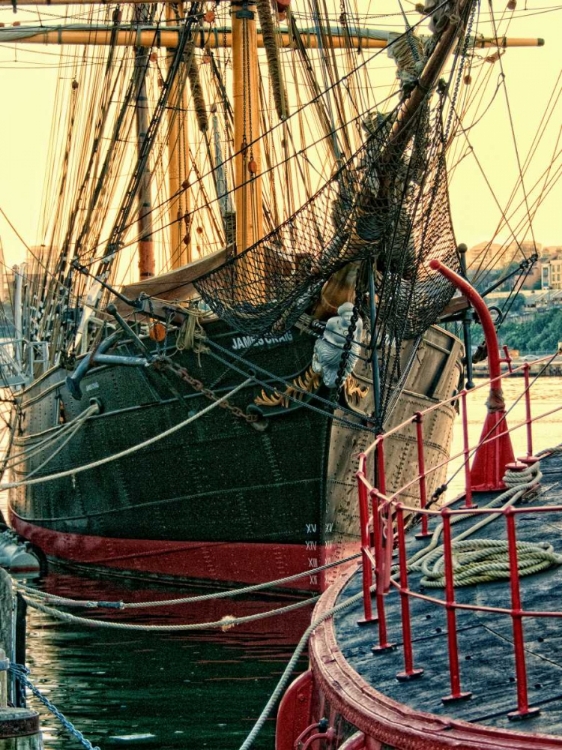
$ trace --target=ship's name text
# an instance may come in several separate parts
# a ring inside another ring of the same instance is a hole
[[[271,335],[265,336],[259,338],[251,336],[236,337],[232,339],[232,350],[246,349],[252,347],[260,347],[282,343],[288,343],[293,341],[293,335],[291,331],[289,331],[284,334],[276,336]]]

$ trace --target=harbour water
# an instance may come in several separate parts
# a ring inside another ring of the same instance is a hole
[[[310,618],[311,606],[290,615],[280,616],[230,630],[165,634],[109,630],[65,624],[35,612],[30,612],[28,623],[28,662],[32,680],[84,735],[103,750],[114,746],[172,748],[238,748],[251,729],[278,680]],[[127,611],[126,620],[146,624],[179,623],[216,620],[227,614],[238,615],[268,610],[286,603],[271,598],[251,601],[169,608],[135,615]],[[156,597],[157,591],[140,591],[134,586],[112,586],[83,578],[57,575],[57,580],[44,583],[52,590],[81,598],[122,598],[129,601]],[[40,708],[46,748],[69,750],[80,747],[51,715]],[[273,748],[274,720],[269,720],[254,747]],[[299,666],[300,672],[307,666],[304,659]],[[31,699],[30,704],[37,708],[37,702]]]
[[[236,750],[247,735],[274,688],[301,635],[310,621],[311,605],[299,610],[233,629],[166,634],[111,630],[64,623],[30,609],[28,620],[28,664],[32,681],[92,743],[103,750],[114,747],[175,749],[210,748],[217,750]],[[104,610],[100,618],[150,624],[198,622],[269,610],[289,603],[288,598],[259,598],[181,607],[120,612]],[[141,589],[138,583],[100,580],[52,573],[39,585],[51,592],[76,598],[135,601],[183,595],[188,593]],[[33,697],[28,704],[40,710],[46,750],[74,750],[80,746]],[[533,389],[533,410],[536,415],[562,406],[562,379],[545,377]],[[534,452],[562,442],[562,413],[558,412],[538,422],[534,431]],[[470,408],[470,441],[477,442],[485,415],[485,391],[481,391]],[[273,749],[274,719],[268,721],[254,747]],[[504,383],[507,405],[523,388],[521,377]],[[524,420],[524,405],[521,400],[507,416],[510,427]],[[525,452],[525,429],[518,429],[513,438],[516,456]],[[462,440],[459,421],[455,431],[453,453],[460,451]],[[462,471],[451,484],[451,493],[461,486]],[[307,661],[303,656],[296,672],[304,670]],[[77,614],[94,617],[90,610],[73,611]]]

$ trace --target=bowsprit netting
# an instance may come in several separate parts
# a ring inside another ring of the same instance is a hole
[[[431,123],[427,107],[423,107],[409,127],[411,134],[406,145],[398,150],[388,145],[396,114],[371,113],[362,123],[367,133],[366,142],[303,207],[269,235],[216,270],[196,281],[194,286],[214,312],[236,329],[252,334],[280,333],[289,328],[312,303],[329,277],[348,263],[372,258],[376,263],[379,280],[378,328],[394,341],[414,337],[435,321],[453,294],[451,284],[425,266],[432,256],[456,267],[455,243],[450,219],[440,113],[435,114]]]

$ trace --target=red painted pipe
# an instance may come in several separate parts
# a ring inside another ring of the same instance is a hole
[[[430,263],[431,268],[438,271],[453,283],[455,287],[462,291],[478,313],[486,341],[490,380],[490,391],[488,401],[488,413],[470,472],[470,482],[466,487],[474,491],[484,491],[504,489],[503,477],[506,465],[514,461],[514,455],[506,420],[505,405],[501,384],[501,375],[498,339],[493,321],[484,301],[475,289],[463,278],[434,258]]]
[[[430,261],[430,268],[439,271],[445,278],[449,279],[456,288],[463,292],[476,311],[480,320],[486,342],[490,376],[491,380],[501,379],[501,374],[498,339],[493,321],[489,311],[483,299],[473,287],[466,280],[436,259]],[[466,356],[470,356],[469,352]]]
[[[362,563],[363,598],[364,610],[364,623],[373,621],[372,611],[371,598],[372,574],[370,560],[367,554],[367,550],[369,546],[369,520],[368,497],[367,488],[364,479],[364,472],[358,471],[356,475],[358,483],[359,505],[361,543]]]

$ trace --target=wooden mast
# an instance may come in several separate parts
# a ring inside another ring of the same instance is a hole
[[[142,280],[154,276],[155,272],[155,263],[152,233],[153,229],[152,224],[151,173],[147,162],[140,184],[138,196],[138,225],[139,233],[138,256],[139,279]],[[147,56],[148,50],[142,47],[137,47],[135,58],[135,73],[137,89],[135,112],[137,128],[137,148],[140,155],[147,134],[149,123],[148,103],[146,85]],[[144,13],[144,6],[140,5],[136,10],[139,15]]]
[[[231,4],[232,26],[233,102],[234,118],[235,186],[234,196],[236,211],[236,253],[240,254],[263,236],[263,226],[261,178],[261,153],[259,121],[259,85],[257,55],[257,31],[255,13],[255,3],[251,0],[243,0]]]
[[[169,122],[168,147],[168,177],[170,201],[170,263],[172,270],[188,264],[192,260],[189,230],[184,218],[188,215],[190,207],[190,190],[182,188],[188,176],[188,140],[187,95],[184,77],[180,76],[181,82],[175,79],[170,94],[171,107],[168,112]],[[174,14],[174,6],[167,4],[166,9],[167,24],[173,24],[179,21]],[[174,48],[167,48],[166,65],[169,70],[174,57]],[[182,6],[176,6],[181,10]]]

